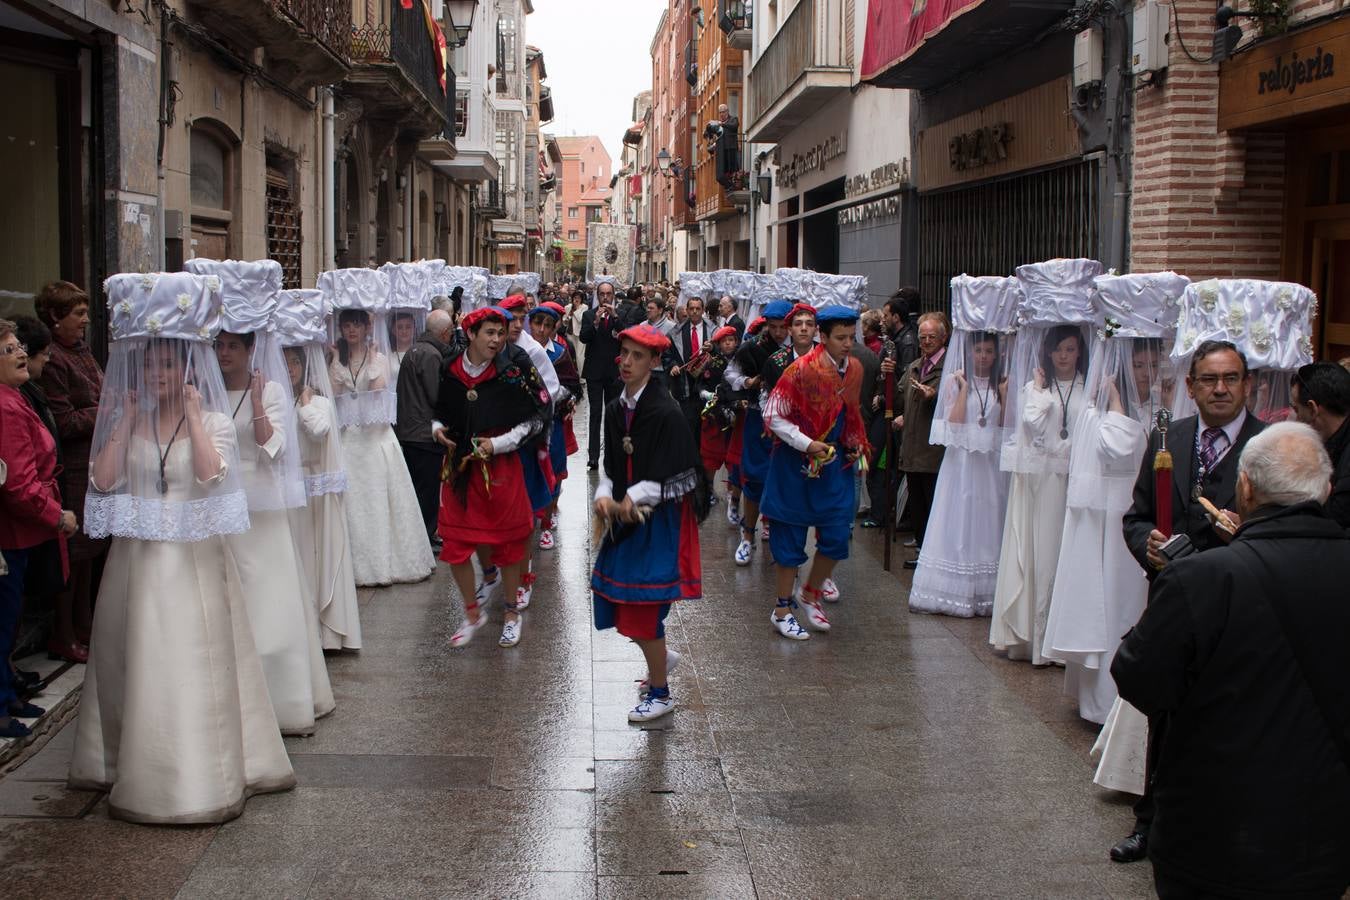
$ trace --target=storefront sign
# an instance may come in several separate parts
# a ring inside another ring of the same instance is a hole
[[[1264,42],[1224,62],[1220,69],[1218,126],[1222,130],[1268,125],[1311,113],[1350,104],[1350,19],[1342,18],[1268,42]]]
[[[862,224],[872,222],[876,220],[897,217],[900,213],[901,198],[898,194],[839,210],[837,214],[837,222],[840,227]]]
[[[902,158],[900,161],[883,165],[868,172],[847,178],[845,182],[845,197],[849,199],[870,194],[890,186],[908,184],[910,180],[910,168],[908,158]]]
[[[1083,151],[1078,128],[1070,113],[1071,80],[1066,76],[920,131],[917,143],[916,183],[921,192],[1018,172],[1081,157]]]
[[[775,182],[778,188],[795,189],[799,178],[809,173],[822,170],[833,160],[843,156],[847,151],[847,131],[831,136],[802,153],[795,153],[788,159],[775,158],[775,163],[778,167]],[[781,153],[781,146],[777,152]]]

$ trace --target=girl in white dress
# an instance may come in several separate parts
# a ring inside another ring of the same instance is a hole
[[[306,579],[306,586],[319,617],[321,643],[324,650],[358,650],[362,643],[359,612],[345,510],[346,473],[343,469],[339,433],[328,373],[324,308],[321,291],[313,290],[282,291],[275,322],[284,353],[299,424],[301,459],[308,501],[306,507],[290,511],[291,526]]]
[[[990,630],[990,643],[1013,659],[1030,660],[1035,666],[1049,663],[1042,653],[1065,517],[1071,435],[1086,403],[1087,337],[1095,308],[1092,278],[1101,273],[1100,264],[1090,260],[1054,260],[1016,270],[1024,291],[1022,318],[1008,400],[1012,424],[1001,452],[1001,466],[1012,475]]]
[[[920,555],[909,597],[910,611],[970,617],[991,615],[1008,491],[1008,477],[998,464],[1004,430],[1004,411],[1014,326],[1020,289],[1015,278],[990,277],[976,278],[962,275],[952,280],[953,337],[949,344],[944,377],[929,442],[948,447],[939,473],[928,537]]]
[[[1121,526],[1122,515],[1128,510],[1155,416],[1170,403],[1175,380],[1162,336],[1174,331],[1179,299],[1188,279],[1169,273],[1102,276],[1096,280],[1105,326],[1095,341],[1088,381],[1089,406],[1079,418],[1072,437],[1067,510],[1044,651],[1046,657],[1066,665],[1066,692],[1077,699],[1081,717],[1103,725],[1117,696],[1109,668],[1121,639],[1143,612],[1148,589],[1145,574],[1126,547]]]
[[[240,475],[249,503],[251,525],[247,533],[226,537],[227,547],[239,572],[250,622],[280,729],[286,735],[312,735],[317,719],[332,712],[335,704],[319,640],[318,618],[304,587],[301,565],[291,533],[288,511],[306,505],[294,403],[279,344],[269,327],[281,292],[282,270],[276,261],[241,262],[194,259],[186,264],[193,272],[219,277],[222,284],[222,330],[214,341],[239,450]]]
[[[227,553],[222,535],[243,533],[249,527],[247,500],[238,476],[238,456],[224,388],[210,344],[220,325],[219,279],[184,273],[112,276],[106,284],[113,342],[93,440],[84,526],[90,537],[114,537],[99,592],[70,772],[72,788],[109,791],[110,814],[130,821],[167,824],[218,823],[238,816],[250,794],[291,788],[295,781],[276,722],[245,609],[237,572]]]
[[[355,578],[359,587],[422,581],[435,569],[435,561],[400,447],[391,426],[396,414],[396,403],[388,367],[388,332],[383,321],[388,311],[389,283],[384,272],[366,269],[343,269],[323,273],[318,282],[329,308],[337,312],[330,325],[336,350],[329,369],[341,435],[344,469],[352,475],[348,480],[346,510]]]

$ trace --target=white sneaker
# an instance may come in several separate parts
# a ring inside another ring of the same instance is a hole
[[[840,602],[840,592],[838,587],[834,581],[830,578],[826,578],[822,583],[821,592],[822,598],[825,602],[836,603]]]
[[[742,523],[742,518],[737,508],[737,503],[729,498],[727,506],[727,520],[730,527],[739,527]]]
[[[668,680],[675,670],[682,658],[682,655],[672,649],[668,648],[666,656]],[[639,701],[647,697],[650,686],[648,679],[644,679],[638,682],[637,693]]]
[[[805,613],[807,623],[817,631],[826,632],[830,630],[830,624],[819,602],[806,599],[805,591],[799,589],[796,598]]]
[[[538,542],[539,549],[544,550],[550,550],[554,549],[555,541],[553,533],[551,529],[543,529]]]
[[[471,622],[466,618],[459,628],[450,639],[450,647],[459,648],[470,642],[478,630],[487,623],[488,617],[480,604],[479,609],[479,616],[477,622]]]
[[[499,646],[507,648],[516,646],[520,642],[523,623],[523,618],[517,617],[516,621],[505,621],[499,641]]]
[[[781,620],[771,612],[771,624],[780,635],[791,640],[806,640],[810,638],[810,634],[801,628],[793,614],[789,613]]]
[[[661,717],[671,712],[675,707],[675,700],[673,696],[668,695],[660,698],[645,697],[628,715],[628,721],[632,723],[640,723],[650,721]]]
[[[736,565],[741,566],[747,566],[751,563],[754,553],[754,545],[749,539],[743,538],[735,551],[734,558]]]
[[[502,578],[500,569],[497,569],[497,576],[494,580],[481,582],[477,585],[475,593],[475,602],[481,607],[485,607],[493,593],[500,587]]]
[[[518,612],[526,610],[530,604],[532,596],[532,585],[528,586],[522,585],[517,589],[515,610]]]

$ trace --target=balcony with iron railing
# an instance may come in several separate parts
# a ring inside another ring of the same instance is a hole
[[[459,128],[457,98],[457,81],[455,72],[450,68],[446,69],[446,93],[443,99],[446,122],[441,132],[419,142],[418,154],[429,161],[453,161],[457,154],[456,144]]]
[[[852,84],[853,64],[848,37],[853,29],[847,0],[800,0],[755,62],[751,73],[748,103],[748,137],[755,143],[777,142],[831,101],[848,92]]]
[[[729,140],[727,135],[710,142],[698,162],[696,174],[697,196],[696,213],[698,220],[717,220],[736,216],[750,203],[750,176],[745,167],[749,159],[745,139],[736,137],[733,132]]]
[[[453,122],[454,94],[447,71],[443,67],[435,36],[420,4],[404,9],[400,0],[382,0],[371,13],[362,2],[355,3],[350,42],[353,69],[343,89],[365,101],[369,118],[396,120],[400,131],[426,137],[444,133],[448,121]]]
[[[743,50],[751,50],[753,45],[753,3],[745,0],[718,0],[718,25],[727,37],[727,44],[734,49]]]
[[[190,21],[221,37],[237,48],[260,48],[264,51],[265,67],[270,75],[298,90],[341,81],[349,69],[348,51],[353,9],[352,0],[188,0],[187,12]]]

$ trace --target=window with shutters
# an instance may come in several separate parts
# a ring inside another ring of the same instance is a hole
[[[269,156],[266,177],[266,222],[268,257],[281,264],[283,272],[283,286],[288,289],[300,288],[302,251],[301,218],[298,199],[292,185],[290,174],[293,167],[286,163],[274,160]]]

